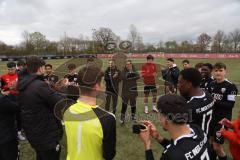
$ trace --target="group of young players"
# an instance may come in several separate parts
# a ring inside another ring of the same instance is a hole
[[[197,153],[184,154],[185,159],[204,159],[204,158],[213,160],[218,158],[220,160],[226,160],[227,156],[223,148],[224,140],[220,133],[224,133],[227,128],[225,124],[232,119],[232,111],[234,106],[238,91],[236,86],[226,78],[227,66],[223,63],[217,63],[213,65],[209,63],[199,63],[193,68],[191,68],[189,60],[182,60],[183,69],[181,72],[171,57],[166,60],[166,66],[161,66],[162,77],[164,81],[165,89],[165,94],[177,94],[177,90],[186,101],[188,110],[188,119],[187,123],[199,126],[206,135],[207,140],[212,146],[208,148],[209,150],[204,152],[204,157],[202,158],[197,155],[193,155]],[[144,83],[144,111],[147,115],[149,112],[148,98],[150,93],[152,93],[153,99],[152,103],[153,105],[152,110],[157,113],[159,108],[163,106],[156,106],[157,92],[157,86],[156,82],[157,76],[157,70],[158,66],[154,63],[154,57],[150,55],[147,58],[147,62],[142,67],[140,72]],[[131,81],[137,81],[139,77],[135,69],[129,73],[135,73],[135,78],[124,72],[121,77],[128,77],[128,83]],[[133,92],[138,89],[135,85],[128,88]],[[121,123],[124,123],[124,116],[121,116]],[[180,159],[181,152],[177,157],[172,159]],[[126,101],[123,100],[122,106],[125,107]],[[114,77],[111,82],[116,85]],[[110,60],[110,67],[114,61]],[[194,148],[191,144],[184,144]],[[117,112],[115,106],[113,113]],[[131,107],[134,108],[136,104],[134,103]],[[186,113],[183,111],[178,111],[181,113]],[[114,73],[117,70],[115,66]],[[164,158],[168,160],[172,158]],[[114,93],[116,95],[118,91]],[[159,103],[165,103],[160,101]],[[136,99],[136,94],[134,98]],[[146,122],[147,124],[151,122]],[[176,109],[176,111],[180,109]]]
[[[169,132],[173,141],[168,140],[164,138],[157,132],[156,128],[152,122],[148,121],[143,122],[148,128],[148,132],[143,131],[139,134],[145,144],[146,154],[146,159],[154,159],[150,147],[149,136],[153,137],[164,146],[165,150],[162,156],[161,160],[174,159],[198,159],[202,160],[209,159],[214,160],[218,158],[220,160],[226,160],[227,158],[223,148],[224,139],[221,134],[227,129],[227,124],[232,117],[232,111],[238,91],[236,87],[233,83],[226,79],[226,65],[222,63],[217,63],[213,65],[209,63],[199,64],[194,68],[191,68],[188,60],[182,61],[183,69],[181,72],[172,58],[167,59],[167,65],[161,68],[162,76],[164,80],[165,90],[166,95],[159,98],[157,103],[157,92],[158,88],[156,83],[158,68],[154,61],[154,57],[150,55],[147,58],[147,62],[143,65],[139,74],[135,68],[131,60],[126,61],[126,65],[123,69],[117,68],[113,59],[109,60],[109,66],[105,72],[104,77],[106,84],[106,101],[105,108],[108,112],[112,106],[114,115],[116,113],[117,99],[119,88],[119,82],[123,80],[122,89],[122,93],[123,101],[120,122],[124,125],[127,105],[130,100],[132,115],[132,120],[136,121],[136,114],[137,80],[142,76],[144,84],[144,111],[147,115],[149,112],[148,98],[150,93],[152,93],[153,99],[153,111],[159,113],[162,127]],[[57,91],[64,93],[68,93],[68,96],[74,100],[77,100],[79,96],[78,90],[71,93],[63,90],[69,86],[79,87],[84,90],[79,83],[79,73],[77,73],[77,68],[75,64],[68,64],[69,73],[61,80],[53,72],[52,64],[45,64],[46,73],[44,77],[44,81]],[[3,94],[18,94],[16,88],[16,83],[18,79],[18,72],[22,72],[20,66],[16,72],[16,66],[10,65],[11,61],[8,65],[8,74],[10,78],[6,78],[6,75],[1,76],[1,86]],[[74,129],[71,123],[66,123],[66,127],[70,130]],[[109,128],[106,123],[101,121],[102,127]],[[178,90],[181,96],[177,96]],[[91,74],[91,79],[95,76]],[[112,98],[113,105],[110,104]],[[102,112],[92,109],[96,112]],[[115,143],[111,145],[114,147]],[[81,106],[84,104],[78,104]]]
[[[224,124],[228,123],[232,118],[232,112],[238,92],[237,88],[233,83],[226,79],[226,65],[222,63],[217,63],[213,65],[209,63],[202,63],[201,65],[197,64],[196,68],[191,68],[187,59],[182,62],[184,68],[178,75],[177,87],[168,93],[169,94],[175,94],[177,88],[181,95],[186,100],[186,104],[183,103],[180,97],[174,97],[180,101],[173,100],[175,99],[170,96],[160,98],[158,104],[159,113],[165,115],[160,117],[161,124],[165,130],[166,126],[164,118],[170,119],[172,125],[169,125],[167,129],[174,141],[172,142],[167,141],[168,146],[166,144],[166,140],[161,137],[155,130],[155,126],[149,121],[145,121],[145,123],[150,129],[150,133],[152,137],[157,139],[165,148],[162,159],[201,159],[199,160],[207,159],[214,160],[218,157],[219,160],[226,160],[227,156],[223,148],[224,138],[220,133],[224,133],[227,128]],[[149,148],[147,134],[143,132],[141,137],[144,142],[145,146],[147,159],[153,159],[151,151],[149,153]],[[198,126],[206,134],[206,138],[196,139],[202,136],[200,132],[195,130],[192,125]],[[184,124],[190,124],[190,133]],[[235,148],[233,155],[239,154],[239,151]],[[172,79],[176,74],[176,68],[174,73],[172,73]],[[167,65],[174,60],[168,59]],[[175,116],[181,120],[176,122]],[[212,146],[205,145],[208,141]],[[233,158],[239,160],[239,156]],[[177,85],[171,84],[173,88]],[[196,145],[196,141],[198,141],[198,145]],[[235,143],[239,145],[239,141]],[[164,84],[169,85],[168,82]],[[168,70],[172,70],[169,67]],[[186,110],[187,107],[188,113]]]

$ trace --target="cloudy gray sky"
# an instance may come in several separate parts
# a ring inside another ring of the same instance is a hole
[[[65,31],[70,36],[77,37],[82,34],[91,38],[92,28],[109,27],[118,35],[123,39],[127,38],[130,25],[134,24],[142,36],[145,42],[158,42],[161,40],[194,40],[200,32],[205,32],[211,35],[219,29],[228,32],[236,28],[240,28],[240,0],[0,0],[0,40],[10,44],[17,44],[22,40],[21,33],[25,30],[30,32],[39,31],[46,35],[49,40],[59,40]]]

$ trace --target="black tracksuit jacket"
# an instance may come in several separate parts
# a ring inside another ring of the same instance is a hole
[[[28,74],[26,70],[20,75],[18,83],[19,99],[19,103],[21,107],[21,113],[22,125],[25,132],[27,138],[32,146],[35,150],[42,151],[49,150],[55,148],[58,143],[61,139],[63,134],[63,130],[62,126],[61,121],[57,119],[54,113],[54,108],[56,105],[63,97],[59,94],[50,88],[44,81],[44,77],[34,74]]]

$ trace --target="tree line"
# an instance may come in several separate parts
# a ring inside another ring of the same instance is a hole
[[[15,46],[8,45],[0,41],[0,55],[35,55],[57,55],[80,54],[91,54],[106,53],[119,52],[121,51],[118,46],[123,39],[115,33],[109,28],[101,27],[97,29],[93,29],[92,38],[86,37],[81,34],[77,37],[73,37],[69,36],[65,33],[60,37],[59,41],[52,41],[48,40],[44,34],[40,32],[32,32],[24,31],[22,34],[22,42]],[[216,33],[212,36],[206,33],[202,33],[197,37],[195,41],[184,40],[182,41],[177,41],[173,40],[169,41],[160,41],[157,43],[144,43],[143,38],[134,25],[130,25],[129,31],[127,40],[131,42],[132,44],[131,48],[124,52],[135,53],[160,52],[171,53],[240,53],[240,29],[236,29],[228,33],[221,30],[216,31]],[[110,43],[116,44],[115,50],[108,51],[106,46]]]

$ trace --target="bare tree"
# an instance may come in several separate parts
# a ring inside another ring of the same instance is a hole
[[[29,39],[30,43],[34,46],[34,51],[35,49],[36,53],[40,53],[38,52],[45,50],[46,48],[47,43],[46,36],[39,32],[34,32],[29,34]]]
[[[23,42],[23,44],[27,45],[29,42],[29,32],[25,30],[25,31],[22,32]]]
[[[62,50],[65,55],[67,53],[70,52],[70,40],[66,32],[65,31],[63,37],[60,38],[59,45],[59,49],[61,52]]]
[[[200,34],[200,35],[197,39],[197,45],[199,45],[200,49],[201,52],[205,52],[208,48],[211,41],[211,37],[207,34],[205,33],[204,33]]]
[[[7,49],[7,46],[4,42],[0,41],[0,53],[1,53]]]
[[[155,46],[153,45],[155,44],[150,43],[146,43],[145,46],[145,50],[148,52],[155,52],[156,50]]]
[[[46,36],[39,32],[37,32],[29,33],[28,31],[24,31],[22,34],[23,40],[20,45],[20,48],[24,48],[27,53],[29,54],[33,53],[33,52],[38,54],[38,53],[46,51],[47,46],[49,41],[46,38]]]
[[[240,44],[240,30],[239,29],[235,29],[234,31],[230,33],[230,39],[233,44],[234,52],[237,52],[238,50],[238,48]]]
[[[176,52],[178,49],[178,45],[176,41],[169,41],[165,42],[166,51],[169,52]]]
[[[23,41],[20,43],[20,47],[24,49],[27,54],[32,54],[30,53],[34,52],[34,47],[32,43],[30,41],[30,33],[27,31],[23,31],[22,34]]]
[[[214,36],[213,39],[213,44],[212,49],[215,51],[220,53],[221,52],[222,52],[225,39],[226,39],[226,36],[223,31],[219,30],[218,30]]]
[[[115,44],[119,43],[120,39],[120,37],[115,34],[110,28],[99,28],[99,29],[93,32],[93,37],[94,41],[98,42],[97,46],[98,45],[100,45],[103,51],[105,51],[106,48],[108,43],[112,42],[113,43],[117,43]]]
[[[137,51],[141,51],[145,49],[144,48],[145,46],[143,42],[143,38],[139,35],[137,37],[135,46]]]
[[[192,52],[193,44],[191,42],[187,41],[182,41],[179,46],[179,51],[188,53],[191,52]]]
[[[233,52],[233,48],[230,35],[227,35],[223,42],[223,46],[222,50],[225,52]]]
[[[130,42],[131,40],[132,46],[132,50],[137,49],[135,48],[137,39],[139,35],[139,34],[136,27],[132,24],[130,27],[129,36],[128,35]]]
[[[58,43],[53,41],[50,42],[49,40],[47,44],[46,51],[47,53],[56,54],[58,50],[57,46],[58,48]]]

